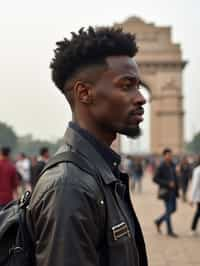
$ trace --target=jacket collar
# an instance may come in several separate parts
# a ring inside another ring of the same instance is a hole
[[[77,151],[89,160],[95,167],[98,171],[101,174],[102,178],[106,184],[109,184],[117,181],[117,179],[112,172],[110,168],[107,164],[102,157],[89,142],[76,131],[72,128],[67,128],[64,138],[65,143],[70,146],[71,146],[73,150]]]

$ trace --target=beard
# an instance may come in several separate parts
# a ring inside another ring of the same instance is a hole
[[[127,127],[119,130],[118,133],[126,136],[129,138],[134,139],[139,138],[137,137],[141,136],[142,132],[139,126],[134,126],[136,127]]]

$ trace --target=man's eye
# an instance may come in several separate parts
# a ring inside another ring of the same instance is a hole
[[[122,89],[125,90],[139,90],[140,89],[140,85],[139,84],[135,84],[129,83],[131,84],[126,84],[122,85]]]
[[[122,89],[127,90],[131,89],[133,87],[132,84],[124,84],[123,86],[122,84]]]

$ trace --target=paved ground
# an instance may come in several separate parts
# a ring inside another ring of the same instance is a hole
[[[162,228],[163,234],[159,236],[156,231],[154,226],[153,221],[157,216],[163,212],[163,205],[161,200],[157,200],[156,196],[157,192],[157,186],[152,182],[150,177],[146,176],[143,183],[143,193],[139,195],[140,194],[135,193],[133,197],[134,205],[135,210],[142,225],[146,242],[150,266],[200,266],[200,222],[199,225],[199,237],[190,236],[190,225],[194,210],[189,204],[181,202],[181,200],[178,201],[178,210],[173,216],[172,220],[174,227],[174,231],[179,235],[179,239],[172,239],[165,235],[166,229],[164,223]]]

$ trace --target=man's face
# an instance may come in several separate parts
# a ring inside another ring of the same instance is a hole
[[[140,85],[140,79],[136,62],[131,58],[127,56],[114,56],[110,57],[107,57],[106,60],[108,68],[103,74],[100,79],[96,84],[93,89],[94,96],[93,99],[93,103],[90,108],[91,114],[96,125],[104,129],[113,133],[119,133],[133,138],[140,135],[140,129],[139,125],[143,120],[143,115],[144,111],[143,106],[146,102],[139,89]]]
[[[165,161],[170,162],[172,161],[172,153],[171,152],[167,152],[164,157],[165,159]]]

